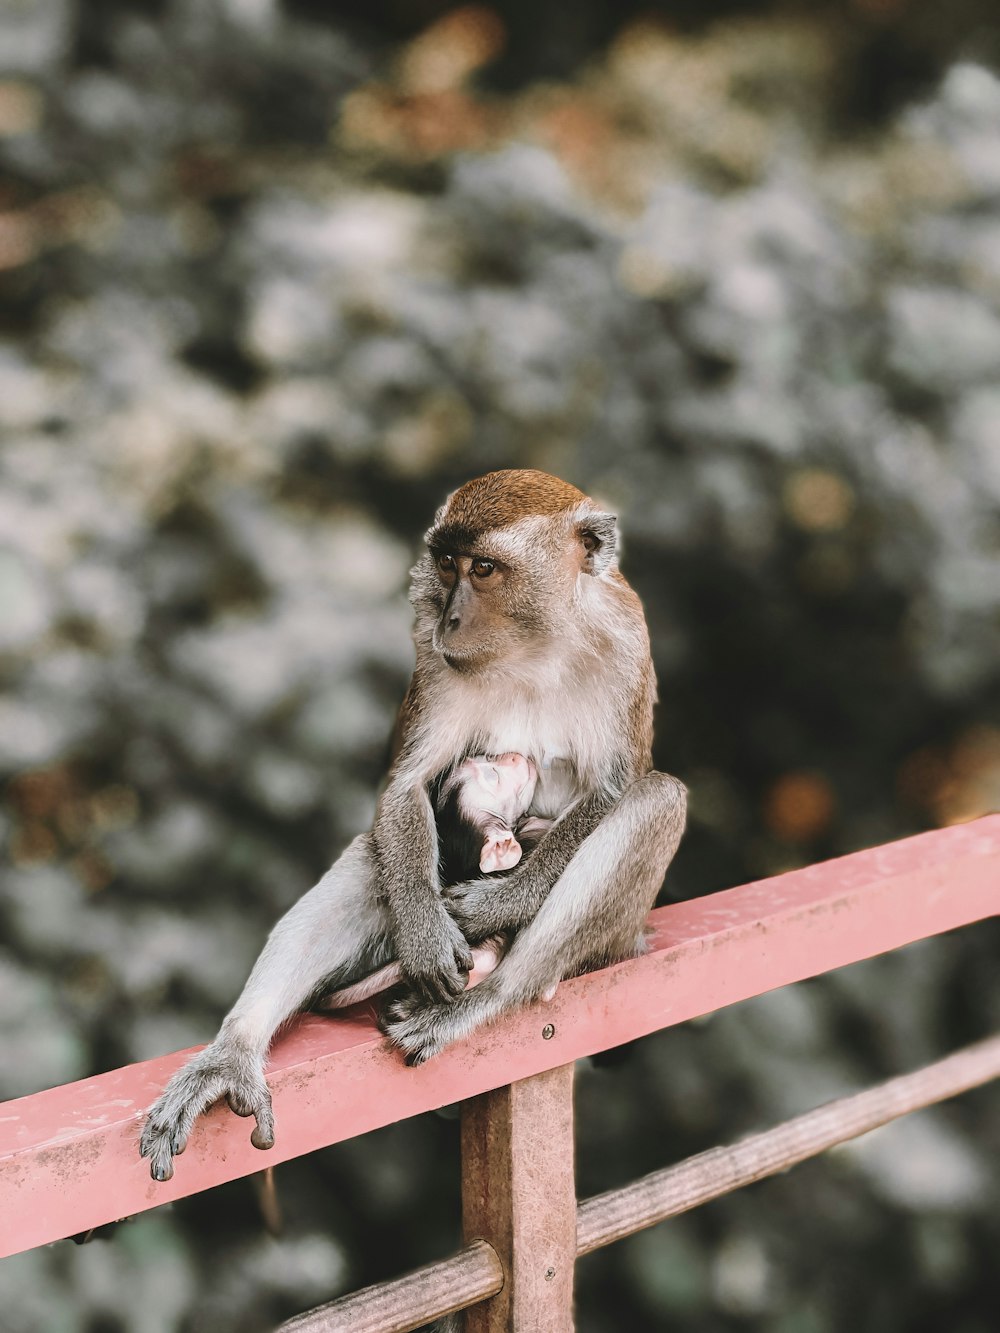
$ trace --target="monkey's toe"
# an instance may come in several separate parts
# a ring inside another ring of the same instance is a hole
[[[253,1113],[257,1124],[251,1134],[251,1142],[254,1147],[260,1150],[269,1150],[274,1146],[275,1138],[274,1120],[270,1096],[268,1095],[255,1109]]]
[[[268,1132],[257,1126],[251,1133],[251,1143],[257,1150],[268,1150],[274,1147],[274,1136],[273,1131]]]
[[[379,1019],[381,1030],[388,1035],[389,1026],[404,1022],[420,1011],[426,1005],[414,991],[406,991],[398,995],[386,1004]]]
[[[174,1174],[172,1159],[168,1153],[162,1159],[158,1157],[151,1162],[150,1170],[151,1178],[160,1183],[164,1183],[170,1180]]]
[[[161,1183],[170,1180],[174,1174],[173,1165],[173,1147],[170,1133],[165,1129],[156,1130],[147,1125],[140,1140],[140,1155],[150,1160],[150,1174],[152,1179]]]
[[[445,1008],[425,1007],[396,1016],[388,1015],[382,1029],[389,1039],[403,1054],[407,1066],[415,1066],[423,1063],[441,1051],[446,1043],[441,1031],[441,1016],[449,1011]]]

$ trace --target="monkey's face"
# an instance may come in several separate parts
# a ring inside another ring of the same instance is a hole
[[[450,668],[459,671],[477,671],[494,663],[500,658],[513,656],[544,633],[545,623],[536,601],[525,598],[525,573],[511,560],[501,558],[494,544],[483,543],[481,554],[469,554],[442,549],[432,550],[431,555],[440,590],[439,601],[440,611],[433,631],[432,644]]]
[[[411,596],[417,611],[417,634],[454,672],[477,673],[502,661],[507,666],[538,662],[572,626],[578,615],[577,585],[581,575],[601,573],[614,560],[613,516],[599,514],[580,491],[540,472],[489,473],[452,494],[427,535],[428,553],[414,569]],[[595,553],[603,551],[608,560],[601,567]],[[599,522],[611,523],[607,531],[597,532]]]

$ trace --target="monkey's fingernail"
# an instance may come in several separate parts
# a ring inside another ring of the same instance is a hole
[[[173,1169],[172,1162],[168,1161],[167,1163],[153,1163],[150,1170],[152,1178],[161,1183],[168,1181],[172,1178],[174,1173]]]
[[[259,1150],[266,1150],[271,1149],[274,1145],[274,1138],[273,1134],[261,1129],[260,1127],[256,1127],[252,1132],[250,1137],[252,1145]]]

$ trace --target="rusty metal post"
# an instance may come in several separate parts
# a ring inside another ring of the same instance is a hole
[[[573,1333],[573,1272],[577,1246],[573,1118],[573,1064],[568,1064],[470,1099],[463,1107],[462,1128],[463,1227],[467,1244],[479,1238],[489,1241],[500,1257],[506,1277],[501,1293],[465,1312],[465,1333]]]

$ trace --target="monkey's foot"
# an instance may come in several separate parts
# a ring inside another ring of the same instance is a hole
[[[391,1042],[403,1052],[406,1064],[412,1066],[421,1064],[440,1052],[447,1043],[447,1038],[441,1031],[443,1017],[454,1006],[430,1005],[419,1005],[414,1007],[408,997],[388,1006],[382,1016],[380,1026]]]
[[[408,1065],[419,1065],[436,1055],[448,1045],[466,1035],[492,1015],[488,988],[492,978],[487,978],[481,985],[446,1004],[427,1004],[411,991],[387,1004],[379,1024],[390,1041],[402,1051]]]
[[[251,1134],[252,1145],[260,1149],[270,1149],[274,1142],[274,1124],[270,1095],[258,1061],[244,1051],[222,1044],[214,1043],[197,1054],[172,1077],[163,1093],[150,1109],[140,1140],[140,1155],[150,1159],[150,1174],[155,1181],[167,1181],[174,1175],[172,1158],[183,1152],[196,1119],[214,1103],[224,1097],[236,1115],[254,1117],[256,1125]]]

